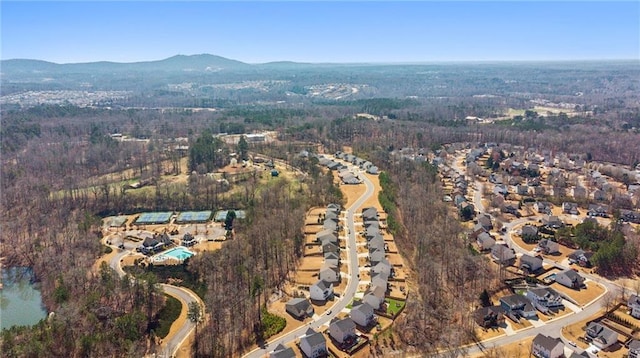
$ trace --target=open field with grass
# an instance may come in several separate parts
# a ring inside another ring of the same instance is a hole
[[[554,283],[550,286],[559,292],[560,292],[569,296],[576,301],[579,305],[583,306],[587,304],[597,298],[605,292],[605,289],[600,285],[595,282],[591,281],[586,281],[587,288],[585,289],[575,290],[564,286],[558,283]]]

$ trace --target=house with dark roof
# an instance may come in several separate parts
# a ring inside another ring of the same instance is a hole
[[[560,253],[559,248],[559,244],[556,242],[549,239],[542,239],[538,242],[538,246],[544,254],[551,255],[555,254]]]
[[[558,358],[564,356],[564,345],[562,341],[558,338],[554,338],[541,334],[537,334],[532,342],[532,348],[531,352],[535,357],[542,358]]]
[[[315,301],[325,301],[333,296],[333,286],[331,283],[321,280],[319,280],[309,288],[310,298]]]
[[[608,217],[608,213],[609,209],[608,205],[602,204],[589,204],[587,215],[590,217]]]
[[[332,339],[341,345],[350,344],[357,338],[355,330],[356,328],[355,322],[350,318],[348,317],[343,319],[333,319],[330,324],[329,329],[329,333]]]
[[[311,358],[327,357],[326,339],[322,333],[314,331],[312,328],[308,328],[304,335],[300,339],[299,347],[306,357]]]
[[[503,324],[505,320],[504,315],[504,310],[499,306],[491,306],[487,307],[483,307],[479,308],[472,313],[473,317],[478,325],[484,328],[488,328],[497,327]]]
[[[475,224],[473,228],[471,233],[469,234],[469,238],[472,239],[477,239],[477,238],[481,233],[486,232],[486,231],[482,225],[478,223],[479,224]]]
[[[555,310],[563,308],[562,298],[559,293],[551,288],[547,287],[539,287],[535,288],[529,288],[527,291],[526,296],[532,303],[534,307],[545,314],[551,310]]]
[[[307,317],[312,317],[314,313],[313,307],[309,301],[305,298],[293,298],[285,304],[285,309],[287,313],[291,314],[295,318],[301,320]]]
[[[539,201],[535,203],[534,204],[534,208],[538,213],[547,214],[551,214],[552,204],[548,202]]]
[[[617,333],[604,325],[596,322],[590,322],[586,329],[585,335],[585,339],[593,344],[600,349],[605,349],[618,341],[618,333]]]
[[[528,298],[522,295],[516,294],[511,295],[500,298],[500,306],[504,311],[506,315],[516,321],[518,321],[519,317],[523,317],[528,319],[536,317],[537,315],[536,311],[531,302]]]
[[[519,268],[527,273],[534,273],[541,269],[543,265],[543,261],[542,257],[538,256],[531,256],[524,253],[520,258]]]
[[[585,281],[584,277],[580,276],[577,271],[571,269],[567,269],[556,274],[555,278],[555,282],[567,287],[575,289],[579,289],[584,286],[584,281]]]
[[[373,308],[369,304],[355,301],[353,304],[350,314],[350,316],[353,320],[358,326],[366,328],[376,323],[376,318]]]
[[[339,255],[340,249],[338,246],[330,242],[327,242],[322,244],[322,250],[323,254],[328,253],[333,253]]]
[[[489,216],[485,214],[478,217],[478,223],[487,231],[489,231],[494,228],[493,227],[492,222],[490,216]]]
[[[296,356],[294,351],[291,347],[287,348],[281,343],[276,346],[276,348],[270,353],[269,357],[272,358],[295,358]]]
[[[631,316],[640,319],[640,296],[635,294],[632,295],[631,294],[627,302],[627,306],[630,311]]]
[[[594,253],[590,252],[588,252],[580,249],[575,251],[568,255],[568,259],[571,264],[575,263],[583,267],[591,267],[592,265],[591,261],[590,260]]]
[[[538,228],[532,225],[525,225],[521,230],[521,235],[523,238],[527,237],[532,238],[536,237],[538,234]]]
[[[516,258],[515,251],[507,246],[506,244],[496,243],[491,248],[491,258],[496,262],[504,266],[509,266],[514,263]]]
[[[551,215],[547,215],[541,219],[544,226],[549,227],[547,228],[557,229],[564,226],[564,224],[561,219],[560,220],[557,216]]]
[[[185,233],[182,239],[182,246],[189,247],[194,245],[198,242],[197,241],[194,236],[189,233]]]
[[[633,340],[628,344],[629,350],[629,355],[628,353],[629,358],[640,358],[640,340]]]
[[[579,214],[578,205],[577,203],[571,202],[563,202],[562,205],[563,213],[568,214],[574,215],[578,215]]]

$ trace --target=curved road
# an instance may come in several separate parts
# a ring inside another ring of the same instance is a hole
[[[561,332],[563,327],[582,321],[597,314],[605,305],[605,295],[608,291],[617,296],[621,287],[603,278],[589,274],[581,273],[582,276],[592,281],[602,284],[605,288],[605,293],[581,308],[578,312],[552,320],[548,321],[543,325],[539,327],[532,327],[520,330],[509,336],[501,336],[483,341],[473,345],[466,346],[466,354],[472,354],[481,352],[491,348],[512,344],[540,333],[553,337],[560,337],[564,342],[567,347],[580,353],[582,349],[569,346],[567,340],[562,336]],[[513,249],[518,253],[525,254],[530,254],[530,251],[521,247],[514,242],[511,236],[514,227],[530,221],[528,218],[523,218],[512,221],[504,225],[506,233],[502,236],[507,245]],[[481,201],[481,197],[483,188],[483,183],[476,180],[475,183],[476,186],[473,199],[475,208],[481,213],[485,213],[485,208]],[[561,269],[568,268],[556,262],[545,258],[543,262]],[[458,157],[454,162],[453,167],[459,174],[464,175],[464,172],[458,164]]]
[[[253,350],[244,356],[248,358],[258,358],[263,357],[275,349],[276,346],[281,343],[285,345],[304,335],[305,331],[310,327],[316,330],[322,326],[327,324],[351,302],[355,295],[359,283],[359,279],[353,279],[353,271],[357,273],[359,269],[356,245],[356,232],[354,224],[354,216],[355,212],[374,193],[374,185],[365,175],[361,175],[366,186],[365,193],[346,210],[346,218],[348,231],[346,249],[348,253],[348,265],[347,286],[344,292],[336,303],[330,308],[331,314],[325,314],[318,316],[311,322],[281,336],[274,338],[267,344],[263,347]]]
[[[162,343],[168,353],[168,356],[172,357],[176,355],[177,350],[181,347],[183,343],[191,333],[195,326],[188,318],[183,325],[178,330],[169,340]],[[204,308],[204,304],[200,298],[191,290],[181,287],[165,284],[160,284],[160,285],[165,293],[179,300],[188,309],[189,304],[192,302],[197,302],[200,306]],[[125,243],[125,248],[110,260],[109,265],[121,278],[127,275],[120,265],[123,258],[131,253],[131,250],[135,250],[135,245],[132,243]],[[113,245],[111,245],[114,250],[122,250]]]

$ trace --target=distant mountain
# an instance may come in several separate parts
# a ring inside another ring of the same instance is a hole
[[[45,61],[25,59],[13,59],[0,61],[0,68],[3,74],[32,73],[48,73],[52,74],[63,73],[107,73],[130,72],[134,71],[144,72],[148,71],[157,72],[211,72],[225,70],[235,70],[239,69],[250,68],[251,65],[238,61],[218,56],[207,54],[200,54],[198,55],[177,55],[163,60],[127,63],[109,62],[105,61],[99,62],[59,64]]]

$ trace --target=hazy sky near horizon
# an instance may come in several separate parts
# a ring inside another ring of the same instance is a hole
[[[131,62],[163,59],[174,55],[209,53],[251,63],[275,61],[327,62],[418,62],[443,61],[546,60],[640,59],[640,1],[608,2],[578,1],[563,2],[483,1],[339,2],[269,2],[218,2],[200,1],[162,2],[154,1],[132,2],[101,2],[90,1],[58,2],[2,1],[0,3],[1,59],[22,58],[39,59],[60,63],[102,61]]]

